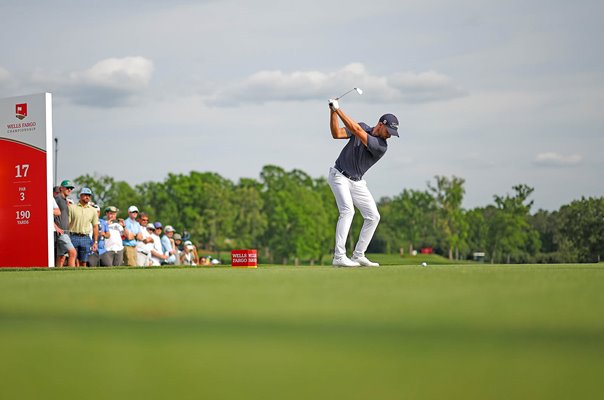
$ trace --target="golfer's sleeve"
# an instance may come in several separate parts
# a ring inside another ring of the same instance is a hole
[[[386,150],[386,147],[381,144],[379,139],[378,138],[371,135],[368,135],[367,142],[367,148],[372,155],[375,156],[380,156],[384,154]]]

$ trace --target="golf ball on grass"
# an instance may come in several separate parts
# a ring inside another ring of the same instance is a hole
[[[423,262],[422,261],[421,266],[425,267],[429,265],[425,262]]]

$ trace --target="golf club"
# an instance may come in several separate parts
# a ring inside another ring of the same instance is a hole
[[[347,94],[353,91],[355,91],[360,95],[364,94],[363,93],[363,90],[360,88],[355,87],[355,88],[352,89],[346,92],[338,97],[335,98],[335,100],[338,100],[343,97]]]

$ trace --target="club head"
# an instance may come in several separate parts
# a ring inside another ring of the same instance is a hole
[[[363,93],[363,90],[359,88],[356,87],[352,89],[339,96],[334,99],[337,100],[338,100],[343,97],[349,93],[353,91],[355,91],[360,95],[364,94]]]

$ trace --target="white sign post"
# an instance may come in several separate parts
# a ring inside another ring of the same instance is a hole
[[[52,189],[53,185],[52,178],[53,163],[52,140],[52,96],[49,92],[31,95],[0,99],[0,181],[4,188],[0,200],[0,267],[54,267],[54,228],[52,210],[53,206]]]

